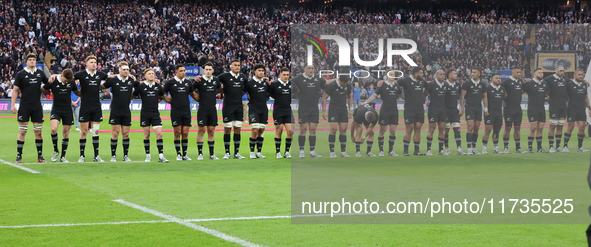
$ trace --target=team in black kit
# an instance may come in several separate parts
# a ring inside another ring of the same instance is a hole
[[[331,158],[336,158],[335,145],[338,130],[342,157],[349,157],[346,151],[348,125],[351,118],[351,141],[356,145],[356,156],[361,157],[361,143],[367,142],[366,156],[373,157],[374,127],[380,125],[378,137],[379,156],[398,156],[394,151],[397,127],[399,123],[398,98],[404,98],[404,120],[406,127],[404,139],[404,156],[409,156],[409,147],[412,138],[415,156],[433,155],[431,147],[435,130],[438,130],[438,155],[449,155],[449,132],[453,129],[458,155],[481,154],[476,149],[479,127],[484,115],[485,129],[482,141],[482,154],[488,153],[487,146],[491,132],[495,154],[509,153],[509,134],[513,128],[516,153],[534,153],[533,142],[537,142],[538,153],[569,152],[568,145],[575,127],[577,127],[578,152],[589,152],[583,146],[584,130],[586,126],[586,112],[591,113],[587,92],[589,84],[584,79],[585,72],[577,69],[572,80],[564,76],[564,67],[558,66],[554,75],[543,78],[542,68],[534,70],[533,78],[521,80],[521,68],[513,69],[510,77],[501,82],[501,74],[492,74],[488,84],[483,81],[481,68],[472,68],[471,79],[463,83],[458,82],[456,70],[435,72],[433,81],[426,83],[424,70],[418,67],[413,68],[410,75],[397,79],[389,72],[385,80],[378,81],[376,91],[353,112],[351,75],[341,70],[334,79],[328,80],[314,75],[314,66],[305,66],[303,74],[290,78],[290,69],[284,68],[277,71],[277,79],[273,82],[266,77],[267,69],[263,64],[254,65],[251,79],[241,72],[241,61],[233,60],[230,64],[230,71],[215,77],[213,63],[205,63],[202,74],[193,81],[186,78],[185,66],[179,64],[175,65],[175,76],[162,85],[150,67],[143,72],[145,81],[139,82],[131,73],[127,62],[118,63],[119,74],[108,75],[97,70],[97,58],[91,55],[86,58],[86,69],[74,74],[69,68],[48,78],[43,72],[35,68],[36,58],[33,54],[27,56],[27,66],[16,74],[14,92],[22,94],[18,112],[16,106],[16,97],[12,97],[12,113],[18,113],[19,130],[16,163],[22,163],[22,150],[29,120],[33,122],[39,163],[44,163],[41,132],[44,119],[39,95],[50,89],[54,97],[50,120],[52,141],[54,150],[51,160],[67,163],[66,154],[71,126],[74,122],[71,106],[71,93],[81,96],[82,108],[80,114],[81,129],[79,162],[85,162],[86,135],[90,132],[94,149],[93,162],[103,162],[99,155],[99,127],[103,118],[99,90],[110,89],[113,96],[109,120],[111,127],[111,162],[117,161],[116,154],[119,132],[122,136],[123,156],[122,161],[129,162],[129,134],[132,121],[129,105],[134,98],[141,98],[140,126],[144,129],[145,162],[150,162],[150,127],[155,131],[159,162],[169,162],[165,157],[159,103],[163,100],[171,105],[170,117],[174,131],[174,142],[178,161],[188,160],[188,138],[192,116],[189,96],[200,104],[197,114],[198,134],[197,138],[198,160],[204,160],[203,148],[206,131],[209,159],[216,160],[214,134],[218,124],[217,99],[223,94],[222,116],[224,131],[225,159],[244,159],[239,151],[243,118],[242,96],[248,94],[249,101],[249,123],[252,129],[250,140],[250,159],[266,158],[262,153],[265,129],[269,119],[268,98],[274,98],[272,118],[275,126],[275,147],[277,159],[290,158],[294,122],[300,126],[299,141],[300,158],[305,158],[306,133],[308,133],[310,157],[315,158],[323,157],[316,152],[316,133],[320,118],[319,100],[323,118],[331,124],[328,139]],[[524,93],[528,95],[527,118],[530,124],[527,152],[520,148],[521,98]],[[543,130],[546,120],[545,102],[549,101],[550,111],[549,152],[542,147]],[[429,125],[426,154],[420,153],[421,130],[425,117],[426,108]],[[460,117],[465,114],[468,130],[466,136],[468,150],[465,154],[461,147]],[[367,103],[378,97],[383,101],[379,112]],[[504,121],[504,152],[498,148],[499,136]],[[63,126],[61,154],[58,147],[58,128],[60,121]],[[292,99],[298,99],[298,119],[293,118]],[[389,150],[384,152],[385,131],[389,131]],[[567,120],[568,124],[561,147],[562,129]],[[281,149],[284,129],[286,133],[285,148]],[[234,143],[233,157],[230,150],[232,138]],[[80,84],[80,91],[76,86],[76,79]]]

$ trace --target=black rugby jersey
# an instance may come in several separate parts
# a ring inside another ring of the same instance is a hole
[[[92,75],[88,70],[84,70],[74,74],[74,79],[79,80],[80,84],[81,98],[81,105],[100,107],[100,92],[101,81],[107,80],[108,75],[100,71],[95,71]]]
[[[199,93],[199,109],[211,109],[215,110],[217,101],[217,93],[218,95],[217,89],[221,87],[220,79],[216,76],[212,76],[211,78],[206,79],[205,77],[201,77],[201,82],[195,82],[194,85],[195,90]]]
[[[74,80],[64,84],[61,80],[59,75],[52,84],[45,84],[44,88],[47,90],[51,90],[53,95],[53,107],[52,111],[61,112],[59,111],[71,112],[71,92],[74,91],[74,92],[78,91],[77,87]]]
[[[140,96],[142,101],[142,107],[141,112],[142,114],[147,113],[158,113],[158,105],[160,97],[164,95],[164,92],[160,84],[154,83],[151,85],[147,83],[141,83],[133,93],[134,96]]]
[[[224,96],[223,101],[224,105],[238,105],[242,106],[242,99],[244,88],[245,83],[248,81],[247,76],[241,73],[235,75],[230,72],[226,72],[218,76],[218,77],[223,87]]]
[[[48,84],[48,79],[42,71],[36,68],[32,72],[25,68],[16,74],[15,79],[14,86],[18,86],[20,88],[20,92],[22,93],[20,101],[20,106],[25,106],[32,105],[36,106],[41,104],[41,87]],[[18,97],[18,95],[13,95],[13,97]]]

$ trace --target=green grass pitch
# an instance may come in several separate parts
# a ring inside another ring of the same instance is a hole
[[[263,153],[268,158],[264,160],[197,161],[196,131],[189,134],[189,155],[194,161],[176,162],[172,132],[164,133],[165,156],[172,162],[166,164],[158,163],[155,136],[151,137],[153,162],[110,163],[110,133],[100,133],[100,155],[107,163],[76,163],[79,153],[78,142],[79,132],[72,130],[67,158],[71,163],[67,164],[50,162],[52,147],[50,136],[49,119],[45,120],[43,131],[45,164],[23,164],[41,173],[34,174],[6,165],[0,165],[0,246],[236,246],[236,244],[173,222],[163,222],[162,218],[112,201],[122,199],[182,219],[204,219],[234,217],[273,216],[288,216],[291,212],[291,177],[290,160],[276,160],[272,130],[266,133]],[[585,231],[588,225],[578,224],[545,225],[455,224],[448,225],[432,224],[350,225],[336,224],[292,224],[290,218],[256,219],[205,221],[196,221],[192,223],[259,245],[269,246],[586,246]],[[581,172],[581,178],[586,177],[589,164],[589,153],[549,154],[521,154],[460,157],[456,156],[452,137],[452,157],[377,157],[379,161],[400,160],[396,162],[423,162],[432,160],[451,167],[461,167],[472,161],[491,159],[507,164],[523,162],[527,159],[540,159]],[[17,123],[12,114],[0,114],[0,126],[3,130],[0,159],[10,162],[15,162]],[[144,161],[143,133],[135,132],[130,134],[130,158],[134,161]],[[26,137],[23,162],[28,163],[36,162],[34,136],[31,130]],[[320,131],[317,151],[328,160],[326,137],[328,131]],[[216,132],[216,153],[220,159],[223,155],[222,132]],[[241,154],[247,157],[249,130],[242,133]],[[401,155],[403,130],[398,130],[395,151]],[[522,147],[527,148],[527,129],[522,131]],[[86,152],[88,162],[92,156],[92,146],[89,141]],[[292,156],[297,157],[297,136],[292,149]],[[110,125],[105,120],[101,125],[101,130],[110,130]],[[350,155],[354,154],[354,145],[349,141],[348,150]],[[171,129],[170,120],[164,120],[164,129]],[[479,151],[482,147],[480,141],[484,131],[481,130],[477,146]],[[36,227],[6,228],[6,226],[24,226],[45,225]],[[125,221],[129,224],[93,224]],[[586,138],[585,148],[591,149],[591,140]],[[122,158],[122,147],[118,146],[118,159]],[[137,119],[131,129],[140,129]],[[569,144],[575,148],[577,139],[573,138]],[[52,226],[55,224],[80,224],[72,226]],[[422,152],[426,145],[423,131]],[[206,145],[203,150],[207,157],[209,153]],[[549,145],[544,137],[544,148]],[[586,182],[581,180],[581,187],[586,186]],[[162,116],[168,116],[168,112],[162,112]],[[488,150],[492,152],[492,140]],[[131,112],[136,117],[140,112]],[[377,155],[377,144],[373,150]],[[433,148],[438,149],[435,141]]]

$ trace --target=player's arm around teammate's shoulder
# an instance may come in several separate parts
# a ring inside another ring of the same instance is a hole
[[[194,100],[198,102],[199,100],[199,96],[197,87],[193,87],[191,91],[190,89],[190,95]],[[190,85],[192,85],[191,83]]]

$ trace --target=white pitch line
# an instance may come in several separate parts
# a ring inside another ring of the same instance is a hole
[[[112,225],[133,224],[155,223],[169,223],[173,221],[163,220],[156,220],[154,221],[129,221],[113,222],[91,223],[75,223],[53,224],[48,224],[30,225],[26,225],[4,226],[0,226],[0,228],[23,228],[44,227],[53,227],[74,226],[82,226],[103,225]]]
[[[90,223],[75,223],[53,224],[24,225],[0,226],[0,228],[21,228],[44,227],[53,227],[76,226],[106,225],[138,224],[149,223],[177,223],[179,222],[168,220],[155,220],[153,221],[128,221],[112,222]],[[187,219],[181,221],[192,222],[198,222],[221,221],[244,220],[273,219],[295,218],[302,217],[329,217],[331,214],[312,214],[308,215],[300,215],[268,216],[262,216],[240,217],[213,218],[197,219]],[[338,214],[332,214],[336,216],[365,215],[382,214],[382,213],[342,213]]]
[[[67,163],[57,162],[49,162],[41,164],[42,163],[24,163],[22,164],[29,165],[38,165],[57,164],[115,164],[134,163],[149,163],[151,162],[139,161],[130,161],[126,162],[122,161],[112,162],[98,162],[91,161],[87,162],[71,162]]]
[[[219,218],[199,219],[188,219],[185,221],[192,222],[199,222],[218,221],[237,220],[247,220],[266,219],[274,219],[287,218],[291,218],[291,216],[287,215],[289,216],[263,216],[243,217],[237,217]]]
[[[4,160],[2,159],[0,159],[0,163],[1,162],[7,165],[23,170],[29,172],[29,173],[38,174],[41,172],[34,170],[18,165],[15,164]]]
[[[231,236],[221,232],[198,225],[191,223],[188,221],[180,219],[170,215],[165,214],[161,212],[150,209],[146,207],[131,203],[121,199],[112,200],[122,204],[142,211],[165,219],[188,227],[214,236],[227,241],[239,244],[246,247],[257,247],[260,245],[255,244],[239,238]]]
[[[312,217],[329,217],[332,215],[328,214],[311,214],[307,215],[297,215],[275,216],[263,216],[241,217],[234,217],[220,218],[198,219],[188,219],[185,221],[194,222],[200,222],[215,221],[238,220],[245,220],[268,219],[274,219],[289,218]],[[333,216],[342,216],[363,215],[364,215],[387,214],[385,213],[336,213],[338,214],[333,214]],[[390,214],[394,214],[396,213],[392,213]]]

